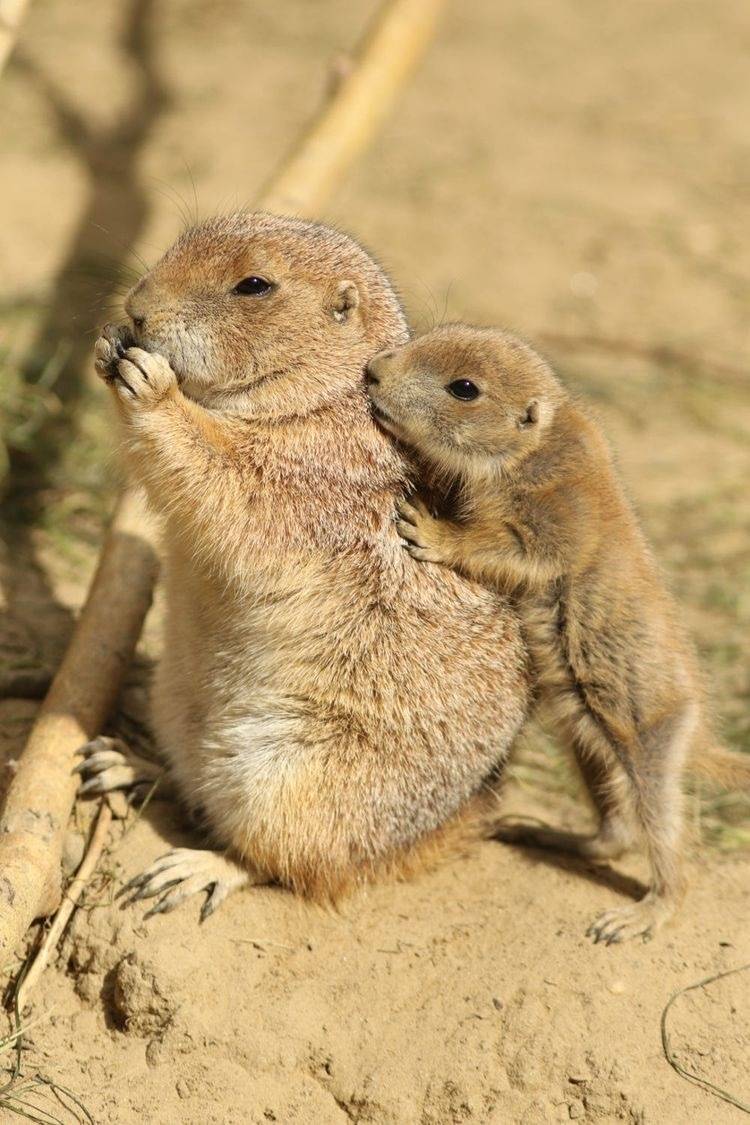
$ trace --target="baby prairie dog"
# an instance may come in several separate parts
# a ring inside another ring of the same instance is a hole
[[[511,838],[545,846],[564,847],[596,860],[617,857],[630,845],[633,818],[645,838],[652,872],[649,890],[639,903],[605,913],[590,926],[590,936],[608,943],[651,934],[670,916],[684,889],[681,868],[681,776],[684,764],[705,737],[693,654],[676,621],[675,607],[663,584],[636,517],[618,480],[607,444],[596,423],[569,395],[545,362],[527,345],[499,330],[447,325],[379,356],[367,366],[374,413],[384,428],[413,450],[434,479],[460,482],[457,519],[435,519],[422,502],[401,503],[398,529],[414,558],[445,565],[516,596],[540,700],[574,754],[601,819],[597,833],[589,839],[543,828],[511,829]]]

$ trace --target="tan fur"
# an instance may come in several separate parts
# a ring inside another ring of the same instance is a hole
[[[362,377],[366,361],[380,349],[406,341],[405,319],[387,277],[351,238],[321,226],[264,214],[242,213],[210,221],[186,233],[133,291],[126,304],[138,345],[126,351],[111,332],[97,344],[99,369],[113,388],[130,468],[165,523],[166,643],[155,686],[153,721],[183,803],[200,811],[218,845],[245,864],[254,881],[270,879],[322,900],[334,899],[355,883],[383,871],[406,871],[484,831],[481,794],[486,780],[503,762],[527,708],[527,674],[517,618],[500,596],[440,567],[422,567],[403,552],[393,519],[394,502],[405,486],[404,460],[372,420]],[[239,296],[233,287],[252,274],[276,285],[265,297]]]
[[[555,830],[514,830],[512,836],[602,859],[618,855],[631,843],[631,812],[646,839],[652,870],[652,887],[639,905],[608,913],[591,928],[596,939],[611,941],[653,932],[670,914],[683,889],[681,775],[688,756],[702,757],[707,745],[694,657],[633,511],[618,480],[606,442],[592,418],[572,400],[544,361],[522,342],[500,331],[450,324],[375,358],[368,366],[371,396],[382,425],[417,453],[439,479],[461,481],[457,518],[436,520],[423,503],[403,504],[399,528],[415,558],[445,564],[517,598],[541,702],[577,758],[600,815],[600,829],[594,838],[581,839]],[[470,402],[457,399],[449,388],[457,380],[469,380],[481,393]]]

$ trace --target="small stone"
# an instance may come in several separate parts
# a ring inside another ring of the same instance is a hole
[[[141,963],[135,954],[131,953],[120,961],[115,968],[112,995],[113,1016],[123,1031],[144,1037],[160,1036],[173,1021],[177,1008],[173,992],[172,982],[148,962]]]
[[[610,992],[617,995],[622,994],[626,992],[626,987],[625,983],[621,980],[617,980],[610,983],[609,988]]]
[[[575,296],[582,298],[590,298],[594,296],[599,286],[599,282],[595,276],[589,272],[576,272],[570,278],[569,284],[572,292]]]
[[[76,977],[75,982],[75,991],[77,995],[87,1002],[93,1004],[99,999],[101,991],[101,980],[97,974],[85,972]]]
[[[190,1084],[186,1079],[182,1078],[176,1082],[176,1091],[180,1099],[184,1100],[192,1096],[192,1090]]]
[[[497,997],[493,997],[492,1002],[494,1008],[500,1012],[503,1008],[503,1001]]]
[[[613,1103],[613,1098],[604,1092],[596,1092],[585,1097],[584,1101],[585,1107],[589,1114],[595,1117],[604,1117],[611,1116],[617,1107]]]
[[[161,1064],[164,1053],[164,1046],[160,1039],[153,1039],[147,1043],[145,1050],[145,1060],[148,1066],[152,1068],[158,1067]]]
[[[574,1120],[582,1117],[584,1113],[584,1108],[581,1102],[569,1102],[568,1109],[569,1118]]]

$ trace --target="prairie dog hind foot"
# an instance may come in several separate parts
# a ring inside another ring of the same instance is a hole
[[[589,926],[586,936],[592,938],[594,943],[615,944],[641,937],[644,942],[649,941],[673,914],[675,909],[675,904],[672,898],[650,891],[639,902],[604,912]]]
[[[84,759],[74,769],[81,777],[83,783],[79,790],[79,796],[101,795],[116,790],[130,790],[134,796],[144,795],[147,789],[165,777],[165,771],[162,766],[137,754],[121,739],[105,736],[100,736],[83,745],[76,753]]]
[[[142,873],[136,876],[123,886],[117,897],[124,896],[123,907],[150,898],[158,898],[157,902],[145,913],[144,918],[171,911],[196,893],[208,892],[200,913],[200,922],[205,921],[233,891],[244,886],[257,885],[263,881],[235,861],[215,851],[185,848],[172,850],[159,858]]]
[[[618,858],[632,847],[634,841],[630,826],[620,821],[613,822],[592,835],[585,835],[545,826],[522,823],[498,824],[494,834],[495,838],[505,843],[562,851],[596,863]],[[605,912],[595,919],[585,933],[596,944],[613,945],[639,937],[646,941],[650,940],[673,913],[675,904],[672,896],[649,891],[639,902]]]

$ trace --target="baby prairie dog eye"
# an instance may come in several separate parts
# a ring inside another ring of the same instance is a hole
[[[475,399],[479,396],[480,392],[479,388],[472,381],[465,379],[454,380],[445,388],[454,398],[464,401],[470,401]]]
[[[273,287],[272,283],[261,277],[253,275],[246,278],[239,282],[234,288],[234,292],[239,295],[243,295],[261,297],[267,295]]]

